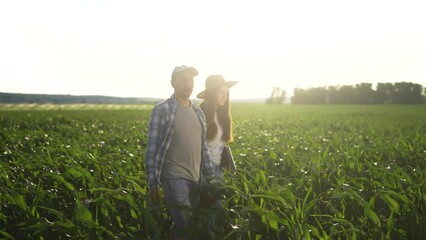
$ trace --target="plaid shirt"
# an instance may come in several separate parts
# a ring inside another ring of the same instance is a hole
[[[173,94],[171,97],[155,106],[151,114],[148,132],[148,141],[146,149],[146,155],[145,159],[146,165],[146,169],[149,187],[152,187],[160,185],[160,178],[163,165],[166,156],[173,137],[175,122],[175,114],[178,102]],[[205,117],[201,109],[196,105],[191,102],[190,104],[200,121],[202,128],[202,166],[203,174],[209,176],[213,176],[213,159],[208,150],[206,139],[206,132],[207,126]]]

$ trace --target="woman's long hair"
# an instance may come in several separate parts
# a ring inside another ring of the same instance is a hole
[[[200,105],[200,107],[203,111],[206,117],[207,121],[207,141],[212,141],[218,132],[218,128],[216,124],[214,119],[215,111],[215,107],[217,92],[219,88],[215,88],[207,91],[206,92],[204,101]],[[231,105],[230,107],[229,93],[228,91],[228,96],[226,101],[224,105],[217,108],[217,115],[219,124],[222,126],[223,132],[222,141],[227,142],[232,142],[233,138],[232,133],[232,119],[230,111]]]

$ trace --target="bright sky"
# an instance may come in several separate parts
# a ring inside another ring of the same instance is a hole
[[[303,88],[346,84],[388,82],[408,81],[426,85],[426,1],[393,0],[321,1],[269,1],[196,0],[120,1],[91,1],[34,0],[23,1],[0,1],[0,92],[88,95],[103,95],[125,97],[151,97],[166,98],[171,95],[170,74],[175,66],[184,64],[196,67],[200,73],[196,80],[193,97],[203,89],[205,80],[209,74],[222,74],[226,79],[240,81],[231,91],[231,98],[268,98],[273,86],[279,86],[292,95],[295,87]]]

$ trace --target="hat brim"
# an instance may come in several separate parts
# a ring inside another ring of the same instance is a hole
[[[206,89],[198,94],[197,95],[196,97],[200,99],[204,99],[205,97],[206,92],[211,89],[217,88],[223,85],[227,85],[230,88],[239,82],[237,81],[227,81],[222,83],[221,83],[210,87]]]

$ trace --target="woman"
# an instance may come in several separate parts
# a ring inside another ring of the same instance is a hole
[[[204,99],[200,106],[206,116],[207,124],[207,136],[208,148],[214,157],[214,174],[219,180],[223,180],[223,171],[220,165],[221,154],[226,143],[232,142],[232,119],[230,111],[229,88],[235,85],[238,81],[227,81],[220,75],[212,75],[207,78],[205,83],[206,89],[197,95],[197,98]]]
[[[220,164],[222,152],[226,143],[232,142],[232,119],[230,111],[229,88],[233,86],[238,82],[234,81],[227,81],[220,75],[212,75],[207,78],[205,83],[206,89],[197,95],[197,98],[203,99],[203,101],[200,105],[200,107],[204,113],[207,123],[207,132],[206,136],[207,140],[207,147],[209,151],[213,156],[213,169],[214,175],[222,184],[223,180],[223,170]],[[219,219],[223,219],[223,212],[221,211],[209,216],[209,231],[220,238],[223,229],[219,220]],[[200,203],[206,207],[212,206],[217,209],[222,209],[221,200],[217,198],[217,194],[213,193],[213,196],[210,196],[205,199],[205,203]]]

